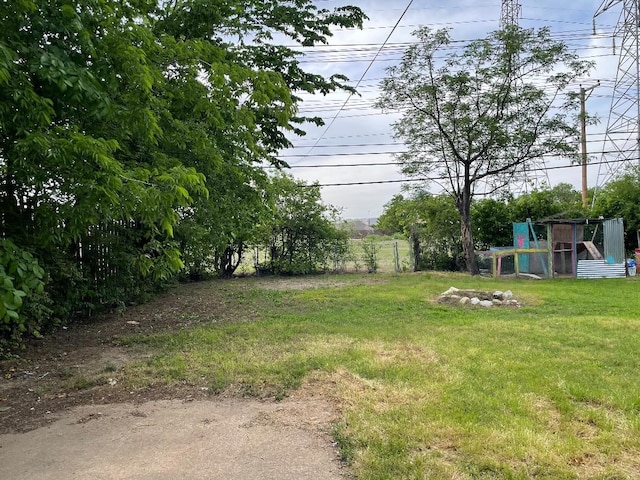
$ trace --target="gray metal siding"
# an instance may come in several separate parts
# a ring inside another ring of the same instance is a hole
[[[616,218],[618,219],[604,220],[604,256],[607,263],[623,264],[625,263],[624,240],[624,227],[622,218]]]
[[[626,267],[625,263],[616,263],[612,264],[608,263],[604,260],[579,260],[577,270],[577,278],[585,279],[592,278],[624,278],[626,275]]]

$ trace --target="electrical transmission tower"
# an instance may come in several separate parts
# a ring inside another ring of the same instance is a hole
[[[525,165],[523,189],[526,193],[530,184],[537,188],[540,184],[549,183],[550,181],[547,174],[546,165],[544,159],[540,158],[529,166]],[[521,4],[514,0],[502,0],[501,13],[499,27],[503,29],[508,26],[519,26],[519,22],[521,15]]]
[[[517,1],[511,0],[502,0],[502,5],[500,21],[499,27],[502,29],[509,25],[518,25],[521,12],[521,5]]]
[[[594,15],[594,31],[596,17],[618,4],[622,3],[622,11],[614,32],[614,37],[622,36],[617,73],[605,135],[602,158],[599,168],[597,186],[602,186],[633,160],[640,162],[640,71],[639,38],[640,28],[639,23],[640,17],[638,0],[605,0]]]

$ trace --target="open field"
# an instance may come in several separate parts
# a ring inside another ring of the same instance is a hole
[[[399,271],[411,271],[410,264],[409,245],[407,240],[398,240],[385,237],[371,236],[370,239],[375,237],[376,255],[379,273],[393,273],[396,271],[395,254],[394,252],[397,247]],[[346,272],[355,273],[367,271],[365,256],[362,246],[362,239],[349,239],[351,252],[348,260],[342,264],[338,265],[329,265],[328,270],[337,270],[343,273]],[[255,252],[246,254],[237,272],[238,274],[251,275],[255,273]],[[264,251],[258,251],[260,262],[264,260]]]
[[[636,278],[582,281],[561,279],[552,281],[496,280],[457,274],[423,274],[333,275],[299,278],[251,278],[229,281],[216,281],[179,287],[181,303],[160,298],[152,304],[128,310],[123,321],[138,321],[134,328],[108,333],[127,360],[81,375],[70,372],[63,379],[69,390],[96,390],[98,397],[110,388],[102,377],[110,377],[123,392],[177,391],[281,399],[300,391],[331,400],[339,412],[332,431],[342,455],[357,479],[640,479],[640,280]],[[523,305],[519,308],[496,307],[487,309],[438,305],[437,296],[451,286],[489,291],[511,289]],[[42,398],[59,393],[60,384],[46,384],[38,392]],[[179,328],[148,328],[159,317],[179,324]]]

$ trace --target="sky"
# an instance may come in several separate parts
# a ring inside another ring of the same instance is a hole
[[[392,154],[403,150],[402,140],[393,138],[391,124],[400,118],[397,114],[384,113],[372,105],[379,96],[379,86],[387,67],[398,64],[403,51],[416,38],[411,35],[418,27],[449,28],[453,40],[470,40],[484,37],[498,28],[503,2],[494,0],[453,0],[445,2],[430,0],[350,0],[315,0],[317,7],[330,9],[344,5],[359,6],[369,18],[362,29],[336,29],[328,45],[305,50],[301,63],[306,70],[328,76],[335,73],[345,74],[360,94],[351,96],[343,92],[328,95],[304,96],[299,113],[321,116],[326,124],[321,127],[306,125],[307,136],[291,138],[295,147],[281,151],[279,156],[291,166],[290,174],[309,183],[318,182],[322,187],[323,201],[340,209],[342,218],[349,219],[378,217],[393,196],[403,192],[403,186],[412,185],[400,172]],[[600,124],[587,127],[588,149],[591,161],[596,162],[588,168],[588,187],[602,186],[614,171],[607,165],[597,166],[603,159],[599,152],[609,151],[612,147],[604,141],[616,81],[622,36],[613,39],[622,11],[623,1],[607,0],[560,2],[556,0],[520,0],[520,26],[527,28],[549,27],[554,38],[563,41],[583,58],[596,62],[596,67],[582,85],[585,89],[594,86],[587,100],[587,113],[598,117]],[[580,190],[580,165],[571,165],[568,159],[547,159],[547,170],[532,176],[533,185],[570,183]],[[593,15],[603,6],[610,7],[595,18],[597,35],[593,35]]]

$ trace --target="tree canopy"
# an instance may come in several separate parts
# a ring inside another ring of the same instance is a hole
[[[448,30],[434,30],[424,27],[415,32],[418,41],[407,49],[399,65],[388,68],[386,77],[381,84],[382,93],[377,103],[384,110],[401,112],[403,117],[393,125],[395,136],[405,142],[407,151],[397,156],[402,172],[407,176],[426,179],[436,184],[454,199],[461,219],[461,236],[468,268],[472,274],[479,273],[474,253],[470,205],[476,193],[491,194],[506,189],[512,184],[525,180],[527,169],[535,168],[536,161],[546,155],[575,155],[576,127],[569,117],[574,112],[575,98],[563,95],[570,84],[588,73],[591,63],[579,59],[564,43],[553,40],[547,28],[536,31],[510,26],[491,34],[486,38],[469,42],[461,51],[453,48]]]
[[[597,193],[594,207],[595,213],[603,216],[607,218],[613,218],[620,217],[624,219],[625,227],[625,247],[629,253],[640,246],[640,166],[635,166],[629,168],[617,177],[604,186],[602,190]]]
[[[114,0],[22,0],[0,3],[3,28],[0,45],[0,236],[17,248],[31,253],[47,274],[49,295],[61,306],[58,315],[126,302],[147,286],[170,279],[187,262],[193,268],[212,251],[219,269],[230,271],[232,264],[221,259],[244,245],[261,210],[268,181],[262,165],[284,166],[274,154],[289,143],[287,132],[303,134],[304,122],[320,123],[321,119],[298,116],[301,91],[326,93],[336,89],[350,90],[344,77],[312,74],[302,68],[298,51],[282,44],[312,45],[327,43],[333,28],[360,27],[365,16],[357,7],[318,8],[311,0],[187,0],[122,2]]]
[[[460,250],[460,227],[455,205],[449,195],[434,195],[424,192],[413,192],[411,196],[396,195],[385,205],[383,213],[379,218],[375,228],[392,233],[402,233],[408,240],[411,248],[414,270],[432,269],[437,270],[457,270]]]
[[[320,271],[325,271],[336,257],[346,254],[348,247],[348,231],[337,228],[338,210],[322,203],[320,189],[317,184],[308,184],[281,173],[274,177],[268,193],[268,201],[272,208],[261,217],[257,232],[257,245],[267,252],[265,261],[259,264],[260,271],[286,275],[314,273]]]

